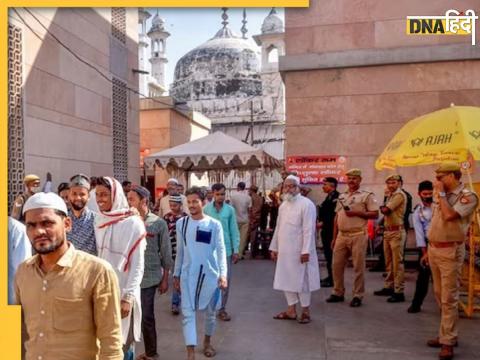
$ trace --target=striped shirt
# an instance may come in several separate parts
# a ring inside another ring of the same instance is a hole
[[[95,213],[90,210],[89,208],[85,207],[80,217],[77,218],[74,214],[72,210],[68,210],[68,215],[72,221],[72,227],[71,231],[67,233],[67,240],[71,242],[77,250],[81,250],[88,253],[97,256],[97,249],[95,236],[94,225]]]
[[[174,260],[176,257],[176,222],[180,219],[188,215],[184,212],[180,213],[182,214],[176,215],[171,212],[169,212],[164,216],[164,220],[165,220],[168,226],[169,233],[171,245],[172,247],[172,256]]]

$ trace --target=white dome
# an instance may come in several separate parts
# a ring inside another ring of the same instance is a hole
[[[284,25],[282,19],[279,17],[274,8],[273,8],[270,13],[265,19],[262,25],[261,29],[262,33],[266,34],[267,33],[280,33],[284,32]]]
[[[187,53],[176,64],[171,93],[174,98],[180,101],[184,101],[225,97],[252,96],[261,93],[260,63],[257,50],[246,40],[235,35],[226,25],[211,39]]]

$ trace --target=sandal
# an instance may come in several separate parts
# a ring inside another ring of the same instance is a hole
[[[274,316],[273,319],[282,320],[295,320],[297,319],[296,315],[295,317],[292,317],[285,311]]]
[[[298,319],[298,323],[303,324],[307,324],[311,322],[311,319],[309,314],[307,313],[302,313],[300,317]]]
[[[231,319],[230,315],[225,311],[220,311],[217,316],[218,316],[219,319],[223,321],[230,321]]]
[[[210,358],[215,356],[216,355],[216,351],[211,344],[207,344],[209,345],[205,345],[204,348],[203,353],[205,357]]]

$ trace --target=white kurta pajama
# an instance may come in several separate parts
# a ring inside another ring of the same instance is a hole
[[[131,324],[133,320],[133,333],[134,341],[139,342],[141,337],[141,311],[140,286],[144,271],[144,253],[146,246],[146,232],[143,220],[137,215],[132,214],[129,209],[128,204],[120,183],[116,179],[107,178],[112,188],[112,209],[108,212],[101,212],[95,216],[95,232],[98,256],[107,261],[112,265],[118,277],[120,289],[121,300],[127,300],[132,303],[132,310],[128,316],[122,319],[122,326],[123,344],[127,343]]]
[[[303,306],[309,306],[309,297],[304,295],[320,288],[320,278],[318,260],[315,241],[316,237],[316,212],[315,205],[308,199],[299,194],[290,201],[285,201],[280,205],[277,223],[270,247],[270,250],[278,253],[273,289],[284,291],[290,306],[295,301],[291,298],[297,293],[297,298],[301,300]],[[309,254],[309,262],[302,264],[300,258],[302,254]]]

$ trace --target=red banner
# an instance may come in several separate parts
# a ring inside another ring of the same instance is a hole
[[[296,172],[300,179],[302,184],[322,184],[324,177],[333,177],[337,179],[339,183],[345,183],[346,179],[345,172],[347,171],[346,164],[346,158],[343,156],[307,155],[309,156],[288,156],[286,162],[287,171]]]

